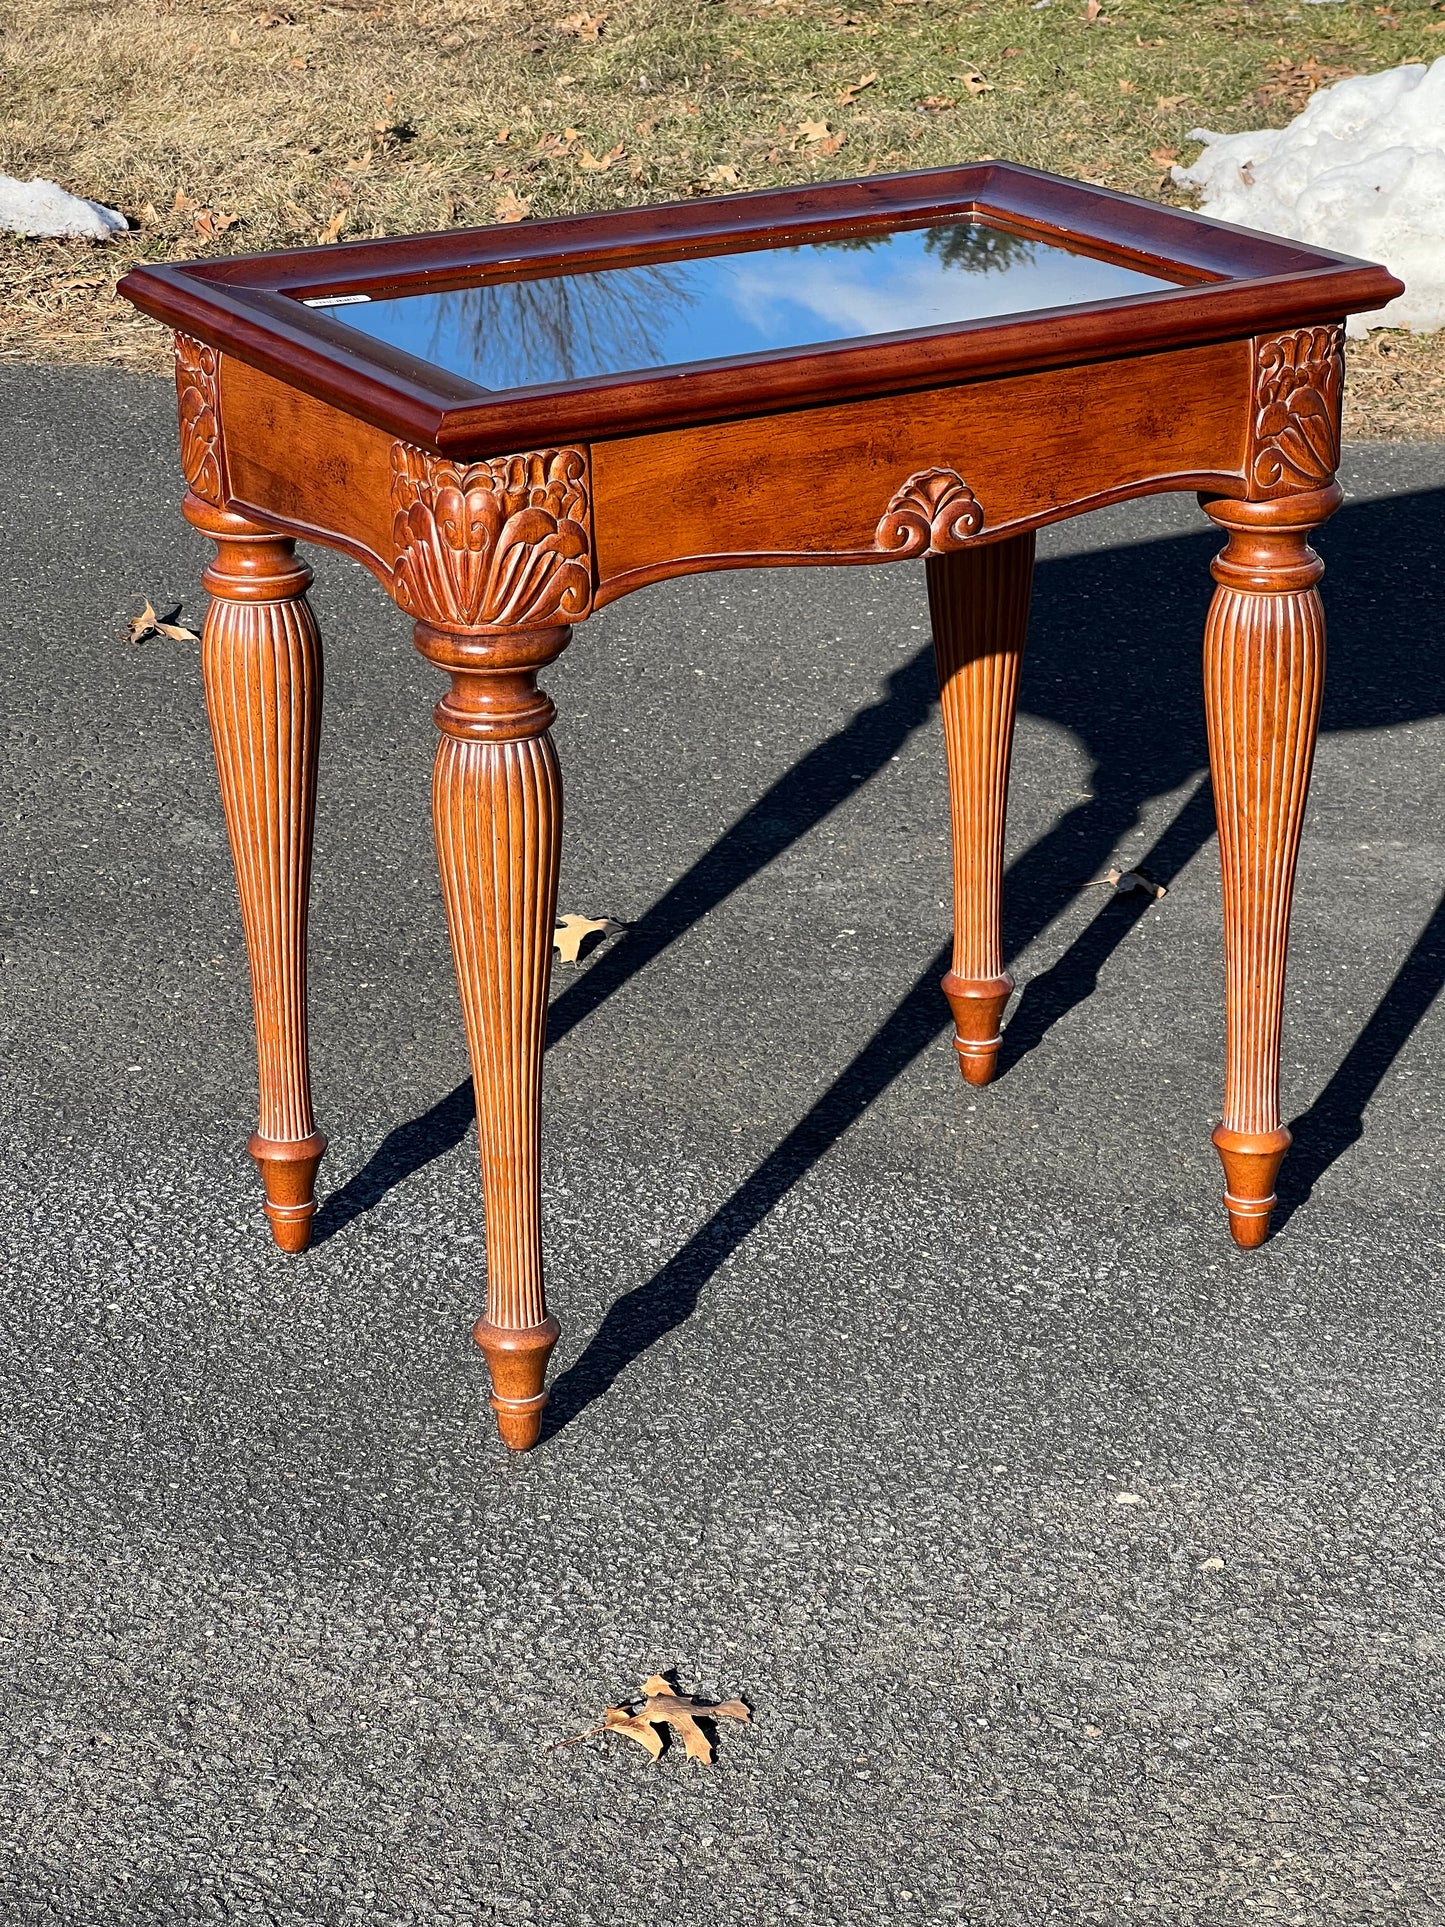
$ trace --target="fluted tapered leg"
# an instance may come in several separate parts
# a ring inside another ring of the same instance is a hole
[[[567,627],[489,634],[446,631],[418,622],[418,648],[452,673],[453,689],[435,711],[441,734],[434,771],[433,806],[438,858],[473,1070],[487,1233],[487,1302],[473,1334],[488,1361],[500,1436],[510,1448],[523,1451],[540,1432],[547,1362],[560,1332],[545,1303],[540,1232],[540,1099],[562,823],[561,773],[549,730],[554,706],[535,686],[535,673],[571,639]]]
[[[299,1253],[310,1240],[316,1172],[327,1142],[315,1128],[310,1091],[307,1027],[306,936],[322,694],[320,637],[305,594],[312,572],[295,557],[294,541],[191,495],[184,502],[188,519],[216,542],[218,555],[202,577],[212,596],[201,645],[206,699],[236,876],[251,975],[258,1054],[259,1120],[248,1147],[261,1172],[272,1233],[281,1249]]]
[[[1316,583],[1324,569],[1307,536],[1339,504],[1339,490],[1333,487],[1268,503],[1209,500],[1202,505],[1230,538],[1212,567],[1217,586],[1208,616],[1204,655],[1205,696],[1222,874],[1226,976],[1226,1069],[1223,1119],[1212,1135],[1226,1175],[1224,1199],[1234,1240],[1246,1249],[1264,1242],[1276,1200],[1275,1179],[1290,1139],[1279,1110],[1279,1061],[1286,958],[1294,876],[1319,718],[1325,655],[1325,629]]]
[[[952,966],[942,981],[956,1023],[954,1043],[963,1077],[973,1086],[990,1083],[996,1066],[1002,1016],[1014,983],[1002,964],[1001,899],[1008,778],[1020,670],[1028,622],[1035,540],[1031,533],[927,559],[926,569],[948,770],[954,878],[954,940]]]

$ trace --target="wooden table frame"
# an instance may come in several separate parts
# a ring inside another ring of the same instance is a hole
[[[1319,713],[1325,636],[1310,532],[1336,508],[1344,315],[1383,306],[1401,287],[1384,269],[994,162],[981,166],[494,229],[132,271],[121,290],[175,332],[185,515],[216,543],[203,645],[204,682],[254,984],[260,1115],[251,1142],[276,1243],[294,1252],[308,1243],[322,1138],[312,1112],[307,1046],[306,923],[322,687],[321,647],[294,538],[331,544],[364,562],[415,622],[417,648],[447,674],[433,789],[436,843],[474,1076],[487,1231],[487,1308],[477,1323],[502,1439],[517,1450],[536,1441],[557,1325],[544,1300],[540,1236],[539,1111],[562,816],[552,703],[536,683],[582,618],[632,589],[681,573],[748,566],[926,560],[951,801],[955,897],[953,965],[944,978],[963,1077],[979,1086],[992,1078],[1011,981],[1003,966],[999,915],[1009,760],[1038,526],[1140,493],[1191,488],[1226,537],[1205,632],[1204,687],[1223,876],[1227,1033],[1223,1120],[1216,1130],[1230,1229],[1244,1247],[1265,1238],[1288,1135],[1278,1105],[1279,1027],[1293,876]],[[359,335],[302,300],[341,291],[435,289],[724,251],[974,217],[1169,277],[1179,285],[1126,299],[669,370],[492,393]]]

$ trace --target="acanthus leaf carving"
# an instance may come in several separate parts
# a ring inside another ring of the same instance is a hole
[[[174,338],[181,466],[188,485],[193,493],[215,506],[222,506],[224,497],[221,467],[221,439],[218,385],[219,355],[209,346],[179,332]]]
[[[394,557],[392,589],[398,604],[413,616],[446,627],[519,626],[569,622],[587,615],[593,598],[590,481],[586,451],[575,448],[551,449],[463,464],[398,441],[391,450]]]
[[[1344,373],[1344,330],[1339,324],[1298,330],[1260,341],[1256,347],[1254,451],[1250,471],[1252,487],[1265,496],[1329,484],[1340,460],[1340,412]]]
[[[961,548],[983,528],[984,512],[963,478],[952,469],[934,468],[912,474],[891,498],[875,532],[876,547],[895,557],[951,553]]]

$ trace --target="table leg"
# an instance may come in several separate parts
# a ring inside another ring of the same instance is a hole
[[[1287,944],[1295,868],[1318,724],[1325,653],[1324,620],[1316,584],[1324,568],[1307,537],[1338,505],[1341,492],[1332,487],[1271,502],[1204,501],[1205,511],[1229,536],[1212,567],[1217,586],[1207,620],[1204,655],[1205,699],[1222,874],[1226,976],[1226,1070],[1223,1120],[1212,1135],[1226,1175],[1224,1199],[1235,1243],[1249,1249],[1264,1242],[1275,1202],[1275,1178],[1291,1138],[1279,1112],[1279,1056]]]
[[[963,1076],[972,1086],[989,1084],[995,1071],[1003,1012],[1014,985],[1002,957],[1001,900],[1007,790],[1019,676],[1029,614],[1035,541],[1033,532],[927,559],[926,570],[948,768],[954,876],[954,941],[952,966],[941,982],[956,1021],[954,1044]]]
[[[248,1147],[261,1172],[273,1238],[287,1252],[301,1252],[310,1240],[316,1172],[327,1141],[315,1128],[311,1102],[307,1033],[306,936],[322,692],[320,635],[305,595],[312,571],[296,558],[292,539],[189,494],[183,506],[188,519],[217,543],[217,556],[202,577],[211,597],[201,648],[206,698],[250,964],[258,1054],[259,1121]]]
[[[417,647],[452,676],[452,688],[434,712],[441,735],[434,770],[433,809],[438,859],[472,1065],[487,1232],[487,1302],[473,1333],[488,1362],[500,1436],[511,1449],[524,1451],[539,1437],[547,1363],[560,1331],[545,1304],[540,1233],[540,1099],[560,853],[562,806],[560,769],[549,729],[555,709],[534,677],[570,641],[570,627],[485,633],[449,631],[418,621]]]

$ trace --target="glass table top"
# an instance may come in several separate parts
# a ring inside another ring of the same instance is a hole
[[[498,390],[628,373],[1087,303],[1178,287],[1176,282],[973,220],[788,246],[774,245],[725,254],[382,298],[321,296],[308,302],[331,319],[487,389]]]

